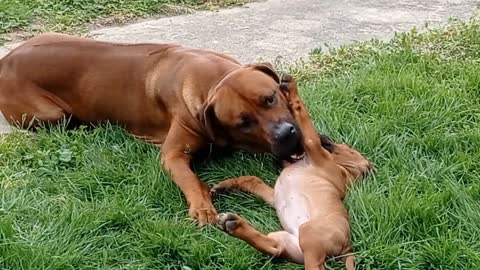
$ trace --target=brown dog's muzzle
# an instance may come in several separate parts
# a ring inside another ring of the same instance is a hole
[[[300,130],[297,125],[294,121],[282,121],[274,125],[272,135],[272,153],[277,157],[281,159],[286,159],[294,154],[300,154],[297,152],[303,151],[302,149],[301,141],[302,135]]]

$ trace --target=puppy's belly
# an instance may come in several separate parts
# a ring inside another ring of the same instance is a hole
[[[275,207],[280,221],[284,230],[297,236],[299,235],[299,227],[310,220],[309,205],[309,199],[305,196],[309,193],[305,189],[308,185],[305,186],[301,178],[306,175],[292,166],[285,169],[277,180],[275,186],[274,193]],[[306,168],[300,168],[303,172]]]

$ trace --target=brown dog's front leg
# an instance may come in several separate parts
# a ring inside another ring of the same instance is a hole
[[[215,223],[217,213],[212,203],[209,187],[198,178],[190,168],[190,162],[192,158],[192,153],[198,151],[202,144],[202,140],[180,127],[178,124],[173,123],[168,135],[162,147],[161,162],[165,170],[170,173],[175,184],[180,188],[186,199],[189,206],[189,214],[193,219],[197,220],[200,226],[207,224]]]

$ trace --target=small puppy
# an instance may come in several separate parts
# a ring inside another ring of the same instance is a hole
[[[284,231],[273,232],[265,235],[255,229],[244,219],[237,215],[230,213],[223,213],[218,216],[218,226],[227,233],[245,241],[260,251],[271,256],[283,257],[292,262],[305,264],[305,269],[312,270],[325,269],[325,263],[326,257],[342,257],[348,270],[355,270],[354,257],[351,253],[350,230],[348,213],[342,202],[349,184],[373,170],[372,164],[357,151],[351,147],[344,144],[334,144],[325,137],[320,138],[299,95],[295,81],[290,75],[283,75],[281,88],[290,100],[290,108],[303,134],[304,156],[284,164],[284,168],[273,189],[267,185],[260,179],[254,176],[244,176],[223,181],[212,188],[212,193],[219,193],[229,190],[238,190],[255,194],[275,208]]]

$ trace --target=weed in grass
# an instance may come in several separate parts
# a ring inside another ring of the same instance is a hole
[[[40,32],[54,31],[65,32],[77,32],[85,29],[87,24],[100,24],[100,25],[124,23],[133,19],[138,18],[157,15],[173,15],[183,13],[187,13],[197,9],[214,9],[219,7],[236,6],[247,2],[250,0],[218,0],[214,1],[192,0],[107,0],[100,1],[96,0],[59,0],[49,1],[27,0],[0,0],[0,35],[17,31]]]

